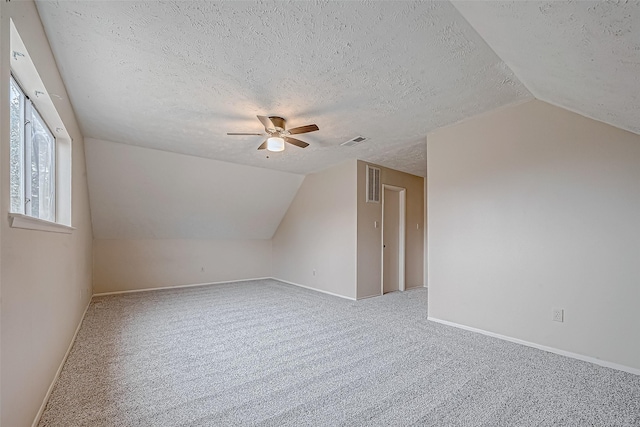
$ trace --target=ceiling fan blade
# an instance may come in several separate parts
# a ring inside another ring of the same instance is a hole
[[[289,134],[299,134],[311,132],[320,130],[316,124],[312,124],[310,125],[303,126],[292,128],[293,129],[288,129]]]
[[[265,134],[261,133],[237,133],[229,132],[231,133],[227,133],[227,135],[252,135],[261,136]]]
[[[303,148],[307,147],[309,144],[303,141],[290,137],[285,137],[284,140],[289,143],[298,147]]]
[[[263,116],[258,115],[257,117],[264,126],[266,130],[267,129],[272,128],[272,129],[276,127],[275,126],[271,120],[270,121],[269,117]]]
[[[262,150],[267,148],[267,140],[265,140],[258,148],[258,150]]]

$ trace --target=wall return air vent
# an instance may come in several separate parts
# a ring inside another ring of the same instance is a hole
[[[347,146],[349,147],[358,145],[365,141],[367,138],[362,136],[358,136],[341,144],[339,145],[343,146]]]
[[[380,203],[380,169],[367,165],[366,168],[366,174],[367,178],[366,183],[366,202]]]

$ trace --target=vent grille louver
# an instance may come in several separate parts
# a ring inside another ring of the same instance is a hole
[[[362,136],[358,136],[339,145],[343,146],[347,146],[349,147],[358,145],[366,140],[367,138]]]
[[[366,172],[367,176],[366,185],[366,202],[380,203],[380,169],[367,165],[367,169]]]

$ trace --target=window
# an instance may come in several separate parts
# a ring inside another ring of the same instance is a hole
[[[10,178],[10,227],[63,233],[71,233],[73,229],[71,225],[72,203],[72,140],[45,85],[42,80],[27,49],[12,20],[10,21],[11,76],[9,85],[10,139],[10,154],[7,162]]]
[[[52,222],[56,221],[55,201],[56,197],[55,186],[55,154],[56,142],[53,135],[31,101],[27,98],[15,79],[11,78],[10,103],[11,118],[10,163],[11,211]]]

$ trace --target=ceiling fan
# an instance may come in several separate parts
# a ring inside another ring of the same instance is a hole
[[[290,136],[300,134],[311,132],[319,130],[318,126],[315,124],[286,129],[286,119],[276,116],[257,116],[257,117],[264,126],[267,134],[261,133],[227,133],[227,135],[254,135],[267,136],[267,138],[258,148],[258,150],[266,149],[270,151],[283,151],[285,146],[284,142],[303,148],[307,147],[310,144]]]

